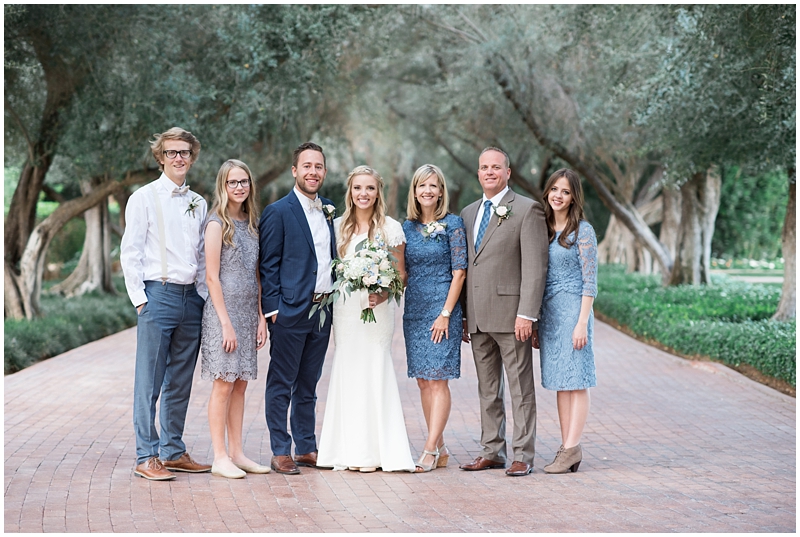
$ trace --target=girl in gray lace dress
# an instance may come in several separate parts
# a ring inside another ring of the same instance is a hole
[[[209,290],[209,298],[204,307],[201,348],[202,352],[201,375],[204,380],[214,380],[208,409],[210,429],[214,451],[212,474],[229,478],[242,478],[247,473],[267,473],[271,469],[247,458],[242,451],[242,429],[245,392],[248,380],[257,379],[257,350],[264,346],[267,337],[265,321],[260,309],[260,285],[258,275],[259,244],[258,239],[258,216],[251,172],[243,162],[232,159],[223,164],[217,175],[214,204],[206,221],[205,236],[206,278]],[[226,429],[228,438],[228,450],[225,444]]]
[[[583,194],[579,177],[573,170],[562,169],[555,172],[548,180],[544,188],[546,218],[550,243],[547,277],[538,331],[534,332],[532,343],[540,352],[543,388],[557,391],[557,404],[562,440],[562,444],[553,463],[544,467],[546,473],[563,473],[577,470],[582,458],[580,440],[588,414],[590,403],[588,388],[596,386],[596,380],[593,347],[593,300],[597,292],[596,276],[597,258],[596,236],[591,225],[583,219]]]

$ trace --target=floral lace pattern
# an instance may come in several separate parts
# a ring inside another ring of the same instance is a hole
[[[406,290],[403,323],[409,377],[431,380],[456,379],[460,377],[460,351],[462,328],[462,313],[460,303],[452,310],[449,325],[449,339],[444,339],[437,345],[430,340],[430,328],[444,307],[452,279],[452,270],[467,269],[467,253],[464,221],[458,215],[448,214],[440,221],[446,224],[445,233],[440,240],[426,239],[423,233],[424,226],[419,222],[406,220],[403,224],[406,239],[405,260],[408,282]]]
[[[257,349],[256,336],[258,321],[258,289],[257,278],[259,247],[258,237],[254,236],[249,232],[247,221],[234,221],[235,231],[233,239],[235,247],[223,243],[220,262],[220,282],[227,311],[235,331],[238,345],[234,352],[226,353],[222,347],[223,341],[221,323],[210,297],[206,302],[203,314],[201,348],[201,378],[205,380],[221,379],[227,382],[238,380],[255,380],[257,375]],[[212,221],[221,222],[216,214],[210,214],[205,225]]]
[[[575,243],[569,248],[562,247],[558,242],[559,232],[549,246],[548,270],[541,317],[539,324],[540,354],[543,387],[552,390],[577,390],[596,386],[596,376],[593,349],[593,313],[589,316],[588,329],[588,343],[582,350],[574,350],[572,342],[572,334],[579,318],[582,296],[597,296],[597,244],[595,232],[589,222],[581,221]]]

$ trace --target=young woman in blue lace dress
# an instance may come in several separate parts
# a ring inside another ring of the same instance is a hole
[[[582,458],[580,441],[590,407],[589,388],[596,386],[596,380],[593,347],[593,300],[597,293],[596,273],[597,269],[597,243],[594,228],[584,219],[582,187],[578,175],[570,169],[560,169],[550,176],[544,190],[546,219],[550,243],[548,269],[540,322],[532,338],[533,348],[539,348],[543,388],[557,391],[557,404],[562,440],[562,444],[553,462],[544,467],[545,473],[563,473],[577,470]]]
[[[460,348],[462,336],[462,314],[459,298],[465,278],[467,261],[466,238],[463,220],[459,216],[447,213],[448,197],[445,179],[440,168],[426,163],[415,172],[409,191],[406,220],[403,225],[406,240],[405,259],[408,281],[405,297],[403,324],[407,355],[408,377],[417,379],[428,435],[421,457],[417,463],[417,471],[422,472],[446,466],[450,454],[444,444],[443,433],[450,413],[451,401],[448,380],[460,377]]]

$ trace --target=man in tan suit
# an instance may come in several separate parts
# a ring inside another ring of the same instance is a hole
[[[484,193],[483,198],[467,206],[461,213],[466,228],[468,255],[467,281],[464,289],[466,304],[465,334],[469,332],[477,371],[481,412],[481,434],[482,454],[471,463],[460,466],[465,470],[480,470],[506,467],[505,411],[504,406],[504,369],[507,374],[511,395],[514,426],[512,442],[513,462],[506,474],[512,476],[528,475],[533,468],[536,421],[536,405],[530,338],[541,307],[548,262],[548,237],[543,208],[539,203],[515,193],[507,187],[511,173],[508,156],[502,149],[490,147],[483,150],[479,159],[478,178]]]

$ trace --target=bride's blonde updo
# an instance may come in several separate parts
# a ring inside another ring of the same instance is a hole
[[[383,230],[385,222],[386,207],[383,190],[384,186],[384,180],[374,169],[365,165],[355,167],[349,174],[347,179],[345,203],[345,211],[340,222],[339,237],[337,244],[337,250],[340,257],[344,257],[347,246],[355,233],[357,225],[355,212],[351,189],[354,177],[361,175],[368,175],[376,179],[378,184],[377,195],[370,221],[368,236],[369,240],[373,241],[378,230]]]

